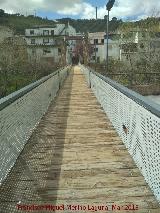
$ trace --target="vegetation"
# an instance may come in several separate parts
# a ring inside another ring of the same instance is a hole
[[[24,34],[24,30],[31,27],[35,25],[54,25],[56,21],[50,20],[48,20],[46,16],[46,18],[42,18],[37,16],[31,15],[25,16],[21,14],[11,14],[5,13],[5,11],[1,9],[0,10],[0,25],[3,25],[8,26],[14,29],[16,34]],[[104,19],[96,19],[98,20],[93,19],[87,20],[89,19],[80,19],[74,20],[76,19],[66,18],[59,19],[57,20],[58,22],[67,24],[68,22],[75,28],[77,32],[85,32],[83,33],[90,32],[101,32],[106,31],[106,20],[104,16]],[[157,29],[157,27],[159,23],[160,18],[152,17],[142,20],[135,22],[124,22],[120,19],[119,21],[116,17],[113,17],[109,25],[109,31],[112,32],[118,29],[132,27],[132,28],[137,27],[142,27],[153,30]]]
[[[129,63],[127,65],[120,61],[110,60],[109,65],[109,75],[119,82],[120,76],[122,77],[122,81],[119,83],[129,84],[136,83],[135,75],[140,81],[140,83],[147,81],[148,77],[145,75],[138,76],[137,73],[141,72],[145,73],[150,72],[160,72],[160,52],[154,51],[143,54],[143,58],[138,61],[133,58],[131,52],[132,46],[127,47],[128,41],[131,37],[130,31],[136,28],[139,28],[145,30],[147,29],[152,37],[159,33],[159,24],[160,18],[152,17],[142,20],[135,22],[124,22],[114,17],[110,22],[109,27],[109,31],[112,32],[116,30],[119,30],[125,34],[123,43],[126,44],[126,54]],[[20,45],[10,41],[4,41],[0,46],[0,97],[5,96],[14,91],[52,72],[58,68],[57,64],[53,67],[46,63],[42,62],[40,63],[35,60],[29,63],[26,53],[26,48],[24,44]],[[0,25],[8,26],[14,30],[15,34],[23,35],[26,28],[30,28],[36,25],[55,25],[55,21],[31,15],[26,16],[19,14],[7,14],[4,10],[0,9]],[[75,28],[77,32],[85,33],[89,32],[106,31],[106,18],[97,20],[93,19],[89,20],[85,19],[80,19],[76,20],[68,18],[64,18],[57,20],[61,23],[67,24],[68,22]],[[105,63],[101,65],[96,65],[96,69],[100,69],[103,70],[103,74],[106,74],[106,69]],[[114,73],[125,73],[125,75],[119,75],[115,76]],[[79,52],[85,53],[85,51],[79,48]],[[138,52],[139,56],[142,55],[140,52]],[[152,79],[157,79],[154,77],[152,76]],[[93,50],[90,48],[90,53]]]
[[[31,28],[32,26],[39,25],[54,25],[55,23],[55,21],[51,20],[46,19],[48,18],[43,18],[36,16],[31,15],[27,16],[26,16],[19,14],[9,14],[5,13],[5,11],[1,9],[0,12],[0,25],[3,25],[8,26],[14,29],[16,34],[24,34],[26,28]],[[93,19],[89,20],[85,19],[80,19],[76,20],[68,18],[64,18],[62,19],[58,19],[59,22],[67,24],[68,22],[75,28],[77,32],[85,32],[83,33],[89,32],[106,31],[106,19],[99,19],[97,20]],[[122,22],[122,20],[118,20],[115,16],[110,22],[110,31],[114,31],[115,30],[119,27]]]
[[[92,32],[105,32],[106,30],[106,19],[96,19],[98,20],[92,19],[89,20],[85,19],[80,19],[76,20],[68,18],[65,18],[57,20],[62,23],[68,23],[68,22],[75,28],[77,32],[85,32],[83,33]],[[110,31],[114,31],[123,23],[122,20],[118,20],[115,16],[110,22]]]
[[[117,31],[121,33],[122,36],[114,38],[112,35],[112,40],[116,39],[119,44],[121,48],[123,60],[122,61],[109,58],[108,72],[105,64],[96,64],[96,67],[93,63],[91,66],[95,69],[96,68],[98,72],[100,72],[104,75],[106,75],[122,84],[131,88],[135,85],[152,85],[150,84],[159,85],[160,83],[160,44],[157,38],[160,38],[160,26],[159,24],[160,18],[156,17],[149,17],[149,18],[135,22],[125,22],[121,23],[117,29]],[[139,31],[138,38],[138,43],[134,41],[137,36],[135,32]]]
[[[25,31],[26,28],[30,28],[36,25],[54,25],[55,23],[55,22],[46,18],[42,18],[37,16],[36,17],[32,15],[26,16],[19,14],[8,14],[3,11],[5,10],[0,9],[0,25],[4,25],[9,27],[13,29],[15,32],[15,34],[19,34],[24,35]]]
[[[48,64],[42,63],[37,63],[33,62],[31,63],[27,63],[24,65],[23,63],[23,72],[15,71],[10,70],[12,69],[5,70],[5,71],[1,69],[0,72],[1,77],[0,80],[0,98],[1,98],[8,95],[13,92],[19,90],[19,89],[24,87],[31,83],[32,83],[41,78],[55,71],[59,68],[57,64],[53,67],[48,66]]]
[[[28,58],[25,44],[20,44],[20,41],[16,42],[16,41],[13,37],[12,40],[6,40],[2,43],[0,45],[0,98],[1,98],[37,80],[51,73],[59,68],[59,64],[50,65],[49,63],[45,62],[38,62],[36,58],[31,61],[28,61]]]

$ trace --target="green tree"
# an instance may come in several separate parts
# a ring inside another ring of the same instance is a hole
[[[5,15],[5,11],[2,9],[0,9],[0,17],[4,17]]]

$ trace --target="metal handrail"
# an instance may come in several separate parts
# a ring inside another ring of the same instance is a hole
[[[37,80],[37,81],[26,86],[17,91],[16,91],[5,97],[0,99],[0,111],[4,109],[6,107],[11,104],[15,101],[31,91],[32,90],[40,85],[52,77],[56,75],[62,70],[64,69],[62,68],[60,69],[59,69],[53,73],[40,79],[41,80]]]
[[[92,69],[89,67],[87,67],[89,71],[97,76],[116,89],[120,92],[127,96],[129,98],[133,100],[137,103],[142,106],[155,115],[159,117],[160,117],[160,105],[153,102],[154,101],[149,100],[143,96],[136,92],[114,81],[109,78],[102,75],[96,72]],[[91,84],[91,81],[90,82]]]
[[[156,104],[139,94],[100,74],[96,72],[89,68],[82,66],[82,71],[86,78],[88,84],[91,88],[97,99],[114,128],[121,139],[125,145],[132,158],[144,177],[145,181],[148,183],[156,198],[160,203],[160,191],[159,172],[160,158],[159,147],[160,135],[159,131],[160,127],[160,105]]]
[[[1,149],[0,156],[0,185],[4,181],[11,169],[14,165],[21,152],[45,113],[46,113],[51,103],[58,94],[58,92],[64,81],[68,75],[69,66],[64,67],[66,68],[60,69],[49,75],[13,93],[8,96],[1,99],[0,102],[0,151]]]

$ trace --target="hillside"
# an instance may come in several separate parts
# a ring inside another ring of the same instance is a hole
[[[26,16],[19,14],[9,14],[1,12],[4,10],[0,10],[0,25],[3,25],[8,26],[14,30],[16,34],[24,34],[26,28],[30,28],[36,25],[48,25],[55,24],[55,22],[46,18],[36,17],[32,15]]]
[[[89,20],[85,19],[80,19],[76,20],[68,18],[63,18],[65,19],[59,19],[58,21],[62,23],[67,23],[69,21],[70,24],[75,28],[77,32],[102,32],[106,31],[107,23],[106,24],[106,19],[96,19],[98,20],[92,19]],[[115,16],[110,22],[110,26],[109,29],[110,31],[114,31],[123,23],[122,20],[118,20]]]
[[[3,25],[8,26],[14,29],[16,34],[24,34],[24,32],[26,28],[30,28],[36,25],[54,25],[56,21],[50,20],[46,19],[48,18],[43,18],[36,16],[36,17],[32,15],[26,16],[19,14],[8,14],[3,11],[5,10],[0,9],[0,25]],[[77,32],[87,33],[88,32],[101,32],[106,31],[106,19],[96,19],[98,20],[92,19],[89,20],[85,19],[77,19],[77,20],[69,18],[62,18],[64,19],[60,19],[56,20],[60,23],[64,23],[67,24],[68,22],[75,28]],[[141,27],[153,30],[153,27],[157,29],[158,32],[159,30],[159,24],[160,18],[155,18],[153,17],[142,20],[135,22],[124,22],[120,19],[119,21],[116,17],[113,17],[109,25],[109,31],[112,32],[116,30],[116,29],[120,27],[125,28],[129,26],[132,28],[135,27]]]
[[[0,25],[3,25],[8,26],[14,29],[17,35],[18,34],[24,34],[24,30],[27,28],[29,28],[35,25],[50,25],[55,24],[55,21],[51,20],[49,20],[46,18],[36,17],[32,15],[26,16],[19,14],[8,14],[4,12],[4,11],[0,9]],[[106,31],[106,20],[104,19],[99,19],[97,20],[93,19],[89,20],[85,19],[80,19],[76,20],[68,18],[64,18],[62,19],[61,19],[56,20],[60,23],[68,23],[68,22],[75,28],[77,32],[91,32],[102,31]],[[122,20],[118,20],[117,18],[113,18],[110,22],[110,31],[113,31],[117,29],[122,22]]]

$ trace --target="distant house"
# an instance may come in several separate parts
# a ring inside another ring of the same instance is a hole
[[[107,37],[105,32],[98,32],[94,33],[89,33],[88,36],[89,41],[92,47],[92,51],[91,60],[89,61],[93,62],[97,61],[95,62],[101,63],[106,61],[107,53]],[[120,54],[119,39],[119,35],[117,35],[113,33],[109,33],[108,42],[108,54],[109,58],[118,59],[116,60],[120,59]]]
[[[36,59],[38,61],[44,60],[51,64],[58,63],[63,63],[66,59],[66,49],[65,36],[69,36],[76,35],[76,31],[73,27],[68,24],[61,24],[57,23],[53,26],[37,26],[30,29],[26,29],[25,32],[25,39],[27,43],[27,47],[28,55],[30,60]]]
[[[130,60],[130,59],[139,60],[144,57],[145,57],[145,55],[149,53],[151,49],[151,47],[160,45],[157,43],[160,41],[156,40],[152,41],[152,39],[151,39],[148,31],[146,30],[136,29],[132,29],[127,32],[120,30],[122,31],[117,30],[117,31],[113,33],[109,33],[108,42],[108,54],[109,58],[111,58],[122,61],[126,62]],[[107,38],[105,35],[104,46],[104,54],[106,57],[107,49]]]
[[[133,29],[128,32],[119,32],[120,38],[118,42],[119,42],[120,52],[120,60],[124,61],[128,61],[130,59],[139,60],[144,57],[144,55],[150,51],[150,36],[148,31],[146,30],[137,29]]]
[[[88,33],[88,39],[90,44],[92,48],[92,54],[91,52],[90,62],[95,63],[93,62],[97,62],[100,63],[104,61],[106,57],[105,56],[104,44],[104,40],[105,32],[97,32],[93,33]]]
[[[109,33],[108,40],[108,57],[113,59],[120,60],[121,56],[119,55],[121,54],[120,49],[119,41],[120,35],[115,33]],[[107,52],[107,37],[105,34],[104,39],[104,52],[106,58]]]
[[[150,34],[147,30],[143,30],[138,28],[136,29],[132,29],[127,32],[121,30],[121,31],[117,30],[117,31],[113,33],[109,33],[108,40],[108,57],[114,59],[126,62],[130,62],[130,59],[135,59],[133,60],[137,61],[145,57],[149,53],[155,51],[155,50],[160,51],[160,36],[158,33],[157,37],[151,38]],[[94,63],[96,62],[101,63],[106,61],[107,53],[107,37],[105,32],[96,32],[94,33],[88,33],[88,36],[89,42],[92,48],[92,53],[90,58],[90,62]]]

